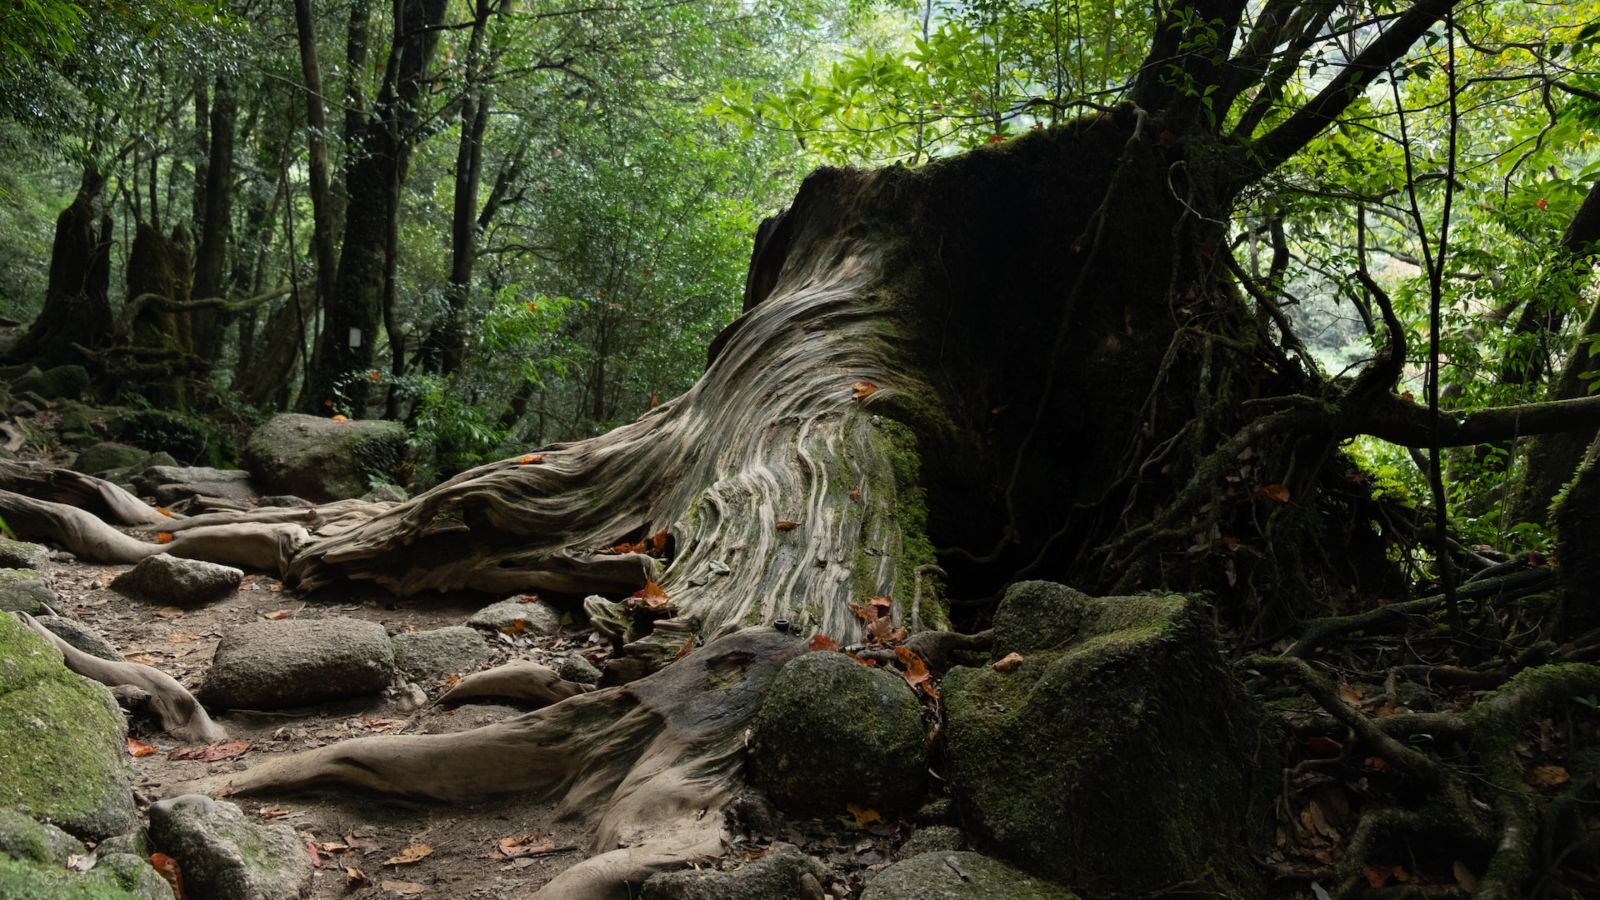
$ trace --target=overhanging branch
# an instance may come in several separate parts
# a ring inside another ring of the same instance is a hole
[[[1587,397],[1491,408],[1465,413],[1441,412],[1439,427],[1440,445],[1445,446],[1466,446],[1501,441],[1530,435],[1600,430],[1600,395]],[[1366,434],[1400,446],[1421,447],[1429,443],[1429,414],[1426,408],[1392,394],[1383,394],[1373,398],[1355,414],[1349,428],[1350,434]]]

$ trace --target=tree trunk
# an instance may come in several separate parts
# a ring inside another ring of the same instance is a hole
[[[85,361],[73,344],[95,349],[110,342],[114,329],[114,317],[108,297],[110,270],[111,224],[108,212],[97,214],[96,206],[105,182],[103,175],[90,166],[85,168],[78,193],[69,206],[57,218],[44,305],[39,315],[9,353],[9,359],[28,362],[44,367]]]
[[[309,189],[313,208],[313,246],[316,269],[316,288],[310,307],[312,316],[318,309],[327,309],[336,291],[338,266],[333,240],[334,211],[329,186],[326,143],[327,125],[323,99],[321,74],[312,15],[309,0],[295,0],[295,11],[299,49],[306,88]]]
[[[388,264],[388,223],[405,180],[410,143],[421,112],[422,84],[436,44],[445,6],[442,0],[403,0],[395,5],[395,42],[376,103],[354,146],[347,147],[346,188],[348,200],[337,280],[324,305],[324,326],[315,356],[304,406],[315,414],[340,408],[359,418],[366,411],[377,330],[382,317],[385,272]]]
[[[225,77],[216,78],[210,113],[210,136],[204,195],[204,214],[200,222],[201,234],[195,258],[193,295],[201,298],[220,297],[223,293],[224,271],[231,235],[234,136],[236,105],[232,86]],[[224,331],[228,323],[228,314],[218,308],[192,312],[195,354],[207,365],[215,364],[221,349]]]
[[[150,361],[136,367],[138,389],[153,405],[180,409],[186,408],[188,395],[183,376],[189,374],[194,341],[189,319],[157,304],[141,304],[132,320],[129,335],[136,358]],[[131,304],[143,295],[154,295],[180,304],[190,299],[193,280],[193,237],[181,222],[167,238],[148,223],[139,223],[126,267],[127,296]]]

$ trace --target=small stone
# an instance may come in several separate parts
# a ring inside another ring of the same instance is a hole
[[[190,607],[225,597],[239,588],[243,575],[242,570],[207,562],[176,557],[166,554],[158,554],[146,558],[111,582],[113,590],[147,601],[167,605]]]
[[[293,829],[283,823],[256,823],[248,820],[238,805],[193,794],[160,801],[150,808],[150,840],[157,849],[179,861],[188,893],[211,900],[298,900],[309,888],[313,873],[312,861]]]
[[[393,642],[396,667],[411,676],[424,681],[441,680],[453,675],[464,675],[478,670],[492,658],[489,646],[480,632],[465,626],[452,626],[434,630],[394,635]]]
[[[0,569],[0,612],[22,612],[35,615],[45,611],[47,607],[60,606],[59,599],[42,574],[30,569]]]
[[[49,559],[49,552],[47,548],[39,544],[0,538],[0,568],[31,569],[41,569]]]
[[[515,623],[519,620],[523,622],[523,631],[539,634],[549,634],[560,630],[561,616],[557,610],[542,601],[523,602],[520,597],[513,597],[483,608],[468,619],[467,625],[482,628],[498,630],[516,627]]]
[[[93,475],[97,475],[114,470],[131,470],[144,464],[151,455],[148,451],[130,445],[114,442],[102,442],[90,446],[79,453],[73,464],[73,470]]]
[[[727,871],[711,869],[691,869],[655,875],[645,882],[642,893],[643,900],[794,900],[808,897],[812,887],[827,877],[827,870],[820,862],[808,856],[791,844],[773,844],[760,859]],[[816,896],[820,900],[820,889]]]
[[[565,657],[558,668],[558,673],[563,680],[587,684],[597,684],[602,676],[602,672],[588,660],[580,654],[573,653]]]
[[[940,852],[920,854],[886,868],[870,881],[861,896],[862,900],[1078,900],[1077,895],[1064,887],[1038,879],[1008,865],[973,852]]]
[[[254,622],[225,628],[199,696],[205,705],[224,709],[276,709],[308,705],[319,701],[380,694],[389,684],[396,670],[390,638],[381,624],[336,616],[328,619]]]
[[[85,653],[104,659],[119,662],[124,660],[117,648],[91,627],[84,623],[74,619],[53,615],[42,615],[37,617],[37,621],[68,644]]]
[[[964,835],[958,828],[948,825],[933,825],[918,829],[914,834],[903,843],[898,852],[902,856],[914,856],[921,853],[937,851],[954,851],[962,849],[967,843]]]

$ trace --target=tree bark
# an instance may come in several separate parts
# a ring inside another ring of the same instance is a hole
[[[39,315],[9,353],[9,360],[30,362],[43,367],[85,361],[73,344],[96,349],[112,341],[114,320],[109,298],[111,227],[109,214],[95,210],[106,179],[94,167],[86,167],[75,199],[57,218],[44,305]]]
[[[338,263],[334,248],[333,227],[334,210],[329,187],[328,162],[325,137],[327,130],[320,65],[318,59],[314,26],[309,0],[294,0],[298,42],[306,91],[309,189],[313,208],[313,244],[316,272],[316,289],[310,305],[310,315],[328,307],[336,291],[338,270]]]
[[[215,82],[210,111],[209,152],[205,168],[204,213],[200,223],[200,237],[195,257],[193,294],[198,297],[217,297],[223,295],[225,263],[232,234],[233,153],[236,109],[233,87],[225,77],[219,76]],[[193,313],[194,350],[197,356],[208,365],[214,365],[220,353],[224,332],[230,316],[220,310],[203,310]]]

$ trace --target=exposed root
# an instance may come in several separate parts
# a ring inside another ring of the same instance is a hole
[[[487,697],[517,699],[538,707],[546,706],[594,689],[592,685],[564,680],[555,670],[543,665],[524,660],[517,660],[489,670],[469,674],[450,687],[436,702],[440,704],[460,703],[468,699]]]
[[[26,539],[46,541],[60,545],[86,561],[110,564],[130,564],[165,551],[165,546],[143,542],[122,533],[87,511],[61,503],[35,499],[6,490],[0,490],[0,515],[13,532]],[[151,514],[164,521],[155,511],[145,507]]]
[[[163,729],[179,740],[189,743],[212,743],[227,738],[226,731],[212,720],[194,696],[172,677],[152,667],[130,662],[106,660],[83,652],[64,641],[27,613],[14,613],[25,626],[60,651],[68,668],[79,675],[110,687],[126,686],[138,689],[149,695],[151,706],[160,718]]]
[[[162,524],[168,519],[114,483],[67,469],[0,459],[0,489],[24,494],[38,499],[80,508],[104,520],[117,524],[133,526]]]
[[[193,528],[175,533],[173,542],[166,548],[172,555],[284,575],[295,554],[312,539],[304,527],[293,523],[265,524],[242,522],[237,524],[227,524]]]
[[[750,629],[716,640],[662,671],[629,685],[577,693],[546,708],[504,722],[456,734],[383,736],[358,739],[272,760],[230,777],[227,789],[239,793],[264,793],[333,786],[451,801],[465,797],[512,792],[562,796],[557,814],[593,820],[595,833],[590,852],[599,854],[563,873],[535,896],[547,898],[606,898],[626,895],[624,885],[637,885],[658,869],[720,856],[724,825],[720,810],[742,787],[743,735],[780,666],[803,650],[800,643],[770,629]]]

